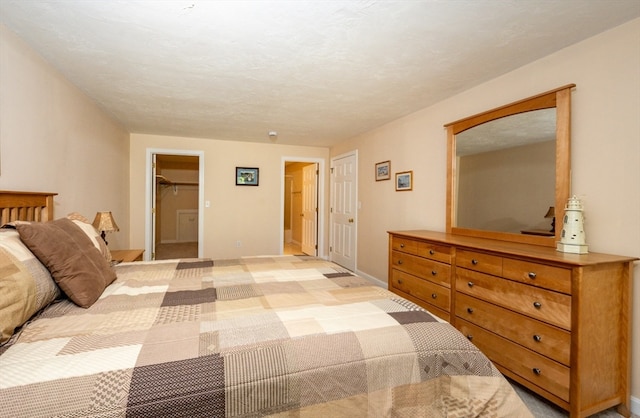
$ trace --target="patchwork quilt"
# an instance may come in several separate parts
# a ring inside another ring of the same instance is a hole
[[[246,257],[238,260],[177,260],[125,263],[116,266],[117,278],[94,305],[84,310],[66,299],[50,306],[19,330],[10,342],[0,349],[0,416],[23,417],[294,417],[368,417],[407,416],[438,417],[527,417],[532,415],[491,362],[456,329],[414,304],[332,263],[307,256]]]

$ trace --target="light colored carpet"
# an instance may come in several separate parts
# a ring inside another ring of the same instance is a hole
[[[518,394],[525,403],[536,418],[561,418],[570,417],[567,412],[513,381],[509,380],[512,385]],[[591,418],[618,418],[623,416],[618,414],[616,408],[612,408],[591,416]],[[640,418],[636,415],[632,415],[633,418]]]
[[[284,243],[283,250],[283,254],[286,255],[300,255],[304,254],[301,249],[301,247],[299,244],[292,242],[288,242],[290,243]]]
[[[188,242],[186,243],[165,243],[156,245],[156,253],[155,260],[164,260],[180,258],[196,258],[198,255],[198,242]]]

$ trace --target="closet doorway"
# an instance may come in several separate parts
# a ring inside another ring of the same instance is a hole
[[[318,230],[319,220],[318,216],[319,198],[319,162],[293,161],[284,161],[284,174],[283,183],[284,187],[283,200],[283,246],[282,254],[289,255],[305,255],[318,256]]]
[[[196,258],[201,256],[201,203],[202,155],[190,153],[166,153],[156,152],[151,154],[152,178],[151,215],[150,236],[148,241],[151,245],[151,259],[158,260],[189,258]]]

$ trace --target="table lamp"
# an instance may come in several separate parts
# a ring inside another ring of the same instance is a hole
[[[106,211],[104,212],[97,212],[96,216],[92,224],[101,234],[102,239],[104,240],[106,245],[109,243],[106,240],[106,232],[115,232],[120,230],[116,223],[110,211]]]

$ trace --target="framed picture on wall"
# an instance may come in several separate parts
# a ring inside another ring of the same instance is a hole
[[[236,186],[259,186],[259,168],[236,167]]]
[[[407,171],[403,172],[399,172],[395,174],[396,182],[396,191],[408,191],[412,190],[412,171]]]
[[[391,179],[390,178],[390,161],[383,161],[385,162],[380,162],[376,164],[375,165],[375,177],[376,181],[387,180]]]

